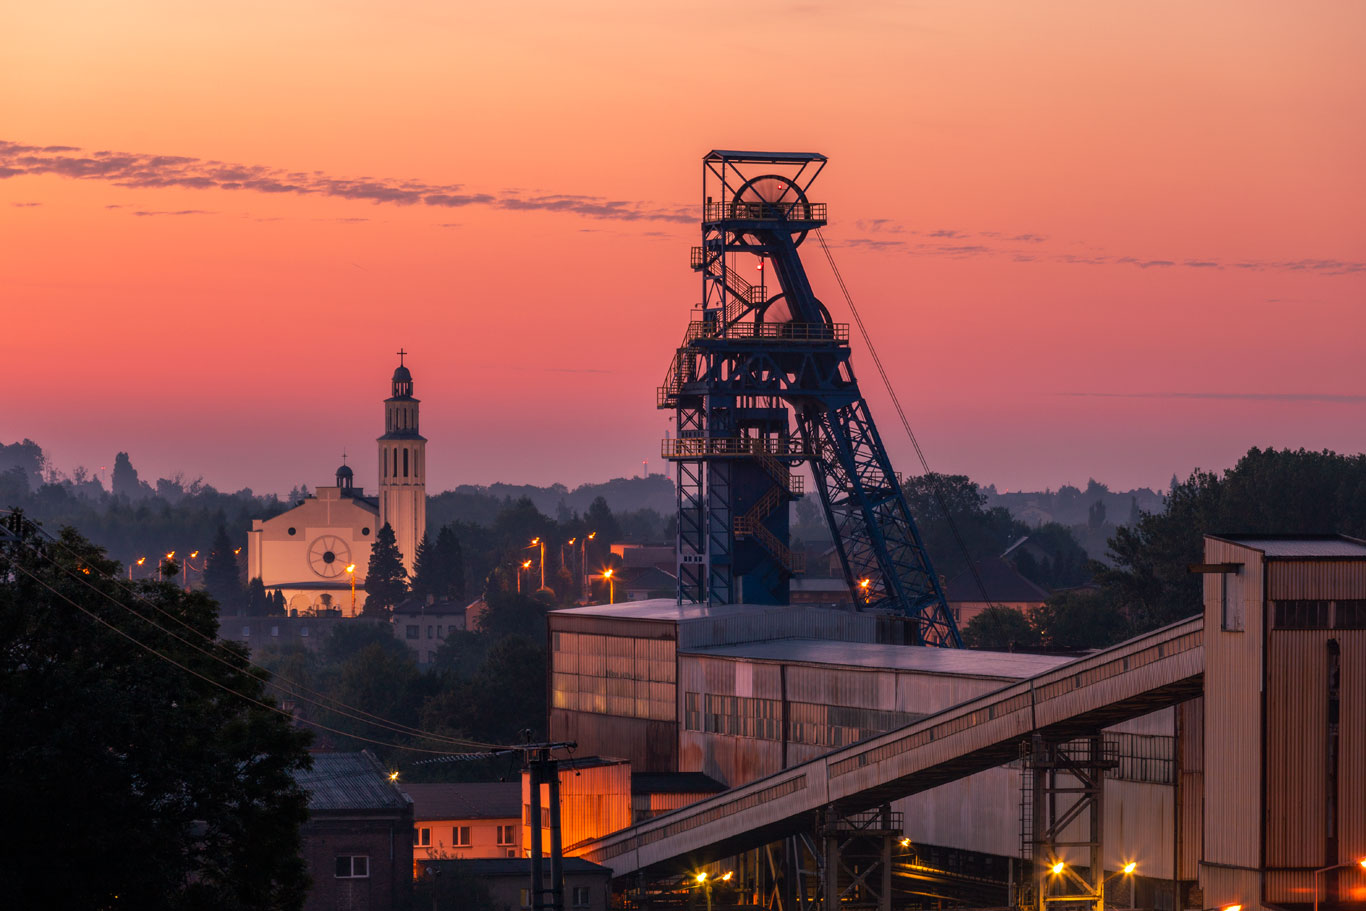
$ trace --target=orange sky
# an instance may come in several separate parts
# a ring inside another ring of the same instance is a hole
[[[327,482],[344,448],[369,488],[393,352],[406,346],[422,406],[434,490],[462,483],[588,481],[659,468],[658,442],[667,424],[653,397],[701,288],[687,265],[703,153],[712,147],[820,151],[832,159],[811,195],[830,206],[828,237],[932,466],[1011,489],[1103,480],[1115,487],[1161,484],[1195,466],[1225,468],[1251,445],[1366,449],[1366,71],[1363,3],[797,2],[363,3],[57,2],[12,5],[0,18],[0,355],[11,378],[0,395],[0,443],[31,436],[63,467],[108,465],[123,448],[146,479],[180,470],[226,489],[278,490]],[[898,467],[917,468],[859,341],[855,365]],[[837,318],[848,318],[824,266],[808,253],[808,269]]]

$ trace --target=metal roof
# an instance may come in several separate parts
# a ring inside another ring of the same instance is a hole
[[[713,150],[704,155],[704,160],[723,160],[746,162],[793,162],[797,163],[815,161],[827,161],[826,156],[818,153],[775,153],[755,151]]]
[[[713,605],[687,603],[679,605],[674,598],[659,598],[630,602],[622,602],[612,605],[594,605],[556,610],[550,613],[558,615],[599,617],[615,619],[655,620],[675,622],[713,617],[724,617],[748,614],[757,614],[776,609],[774,605],[741,604]]]
[[[1260,551],[1268,558],[1366,558],[1366,542],[1341,535],[1210,535],[1210,537],[1226,541]]]
[[[402,789],[413,802],[415,819],[474,819],[521,818],[521,781],[506,782],[410,783],[402,785]]]
[[[342,753],[312,753],[313,766],[311,770],[294,772],[296,783],[309,792],[309,812],[357,810],[405,809],[411,801],[389,779],[389,773],[369,751]]]
[[[720,657],[729,657],[765,661],[819,664],[1011,680],[1021,679],[1048,671],[1076,659],[1041,655],[924,647],[879,643],[845,642],[805,639],[779,639],[730,645],[682,649],[681,653]]]

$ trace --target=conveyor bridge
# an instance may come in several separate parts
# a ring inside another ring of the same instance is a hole
[[[612,869],[615,878],[636,873],[672,873],[724,858],[811,830],[821,813],[851,814],[1013,761],[1036,733],[1054,742],[1093,735],[1103,728],[1201,695],[1203,681],[1203,617],[1197,617],[1152,632],[937,713],[902,728],[866,740],[583,845],[575,853]]]

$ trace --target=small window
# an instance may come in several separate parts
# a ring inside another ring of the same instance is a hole
[[[362,536],[369,536],[371,529],[368,527],[363,527],[361,532]]]
[[[1335,602],[1335,608],[1334,629],[1361,629],[1366,628],[1366,599],[1343,599]]]
[[[414,839],[413,843],[415,847],[430,847],[431,841],[431,829],[428,827],[414,827]]]
[[[296,531],[297,531],[295,527],[289,527],[287,530],[288,535],[292,536],[296,535]]]
[[[574,886],[572,894],[572,907],[577,908],[587,908],[589,905],[589,887],[583,886]]]
[[[512,858],[516,858],[516,850],[513,848],[508,848],[506,851],[506,857]]]
[[[416,640],[420,638],[420,629],[418,625],[414,624],[407,624],[405,634],[407,639],[412,640]]]
[[[1244,631],[1244,626],[1242,604],[1236,597],[1230,597],[1228,582],[1229,577],[1227,573],[1219,574],[1220,598],[1221,629],[1225,631]]]
[[[497,828],[497,845],[504,846],[515,845],[515,825],[499,825]]]
[[[270,635],[273,637],[279,637],[279,629],[278,625],[272,625]]]
[[[300,629],[300,637],[305,638],[309,637],[309,631],[307,626],[302,626]]]
[[[1276,601],[1274,609],[1274,624],[1277,629],[1329,629],[1329,612],[1330,604],[1329,600],[1297,599]]]
[[[470,826],[455,826],[452,830],[452,843],[454,847],[470,847]]]
[[[338,855],[336,859],[335,878],[369,878],[369,856],[354,855]]]
[[[427,634],[427,638],[430,639],[434,638],[433,625],[428,625],[426,630]]]
[[[249,638],[250,634],[250,625],[243,625],[241,634],[243,638]]]

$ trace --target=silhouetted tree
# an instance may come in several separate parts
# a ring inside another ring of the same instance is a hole
[[[1012,651],[1018,647],[1033,647],[1039,644],[1040,636],[1023,611],[999,605],[992,605],[973,617],[963,629],[963,640],[967,647],[1003,651]]]
[[[367,616],[387,616],[403,598],[407,591],[406,574],[393,530],[386,522],[379,531],[373,544],[365,583],[366,597],[363,614]]]
[[[240,581],[239,568],[233,547],[222,525],[217,528],[211,550],[206,560],[204,575],[205,591],[218,602],[222,615],[237,615],[244,609],[244,595]]]
[[[301,853],[300,828],[307,815],[307,797],[290,773],[309,767],[308,736],[271,709],[264,678],[249,669],[242,648],[216,641],[218,610],[204,593],[185,593],[173,583],[139,582],[130,593],[118,565],[69,527],[54,547],[19,523],[10,524],[21,540],[0,541],[0,684],[0,728],[6,735],[5,775],[0,776],[0,805],[13,826],[22,820],[23,836],[4,839],[5,906],[20,908],[301,908],[309,885]],[[73,819],[81,819],[82,844],[90,853],[75,865],[68,859]],[[148,625],[131,619],[146,610],[147,600],[175,619]],[[209,649],[218,660],[208,660],[199,649]]]
[[[115,496],[122,496],[134,501],[150,493],[150,489],[140,481],[136,469],[131,465],[131,461],[127,452],[118,452],[116,456],[111,481],[111,488]]]
[[[270,602],[271,608],[267,613],[271,615],[285,616],[287,613],[287,602],[281,590],[277,588],[274,592]]]
[[[271,614],[272,600],[266,591],[260,576],[251,579],[246,588],[246,599],[244,613],[249,616],[261,616]]]

